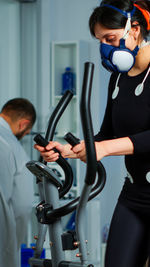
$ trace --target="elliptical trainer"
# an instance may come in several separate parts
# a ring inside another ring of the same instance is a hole
[[[73,181],[73,174],[71,166],[69,164],[61,155],[57,161],[63,170],[65,175],[64,184],[57,176],[52,169],[48,167],[46,161],[45,163],[41,157],[39,161],[31,161],[26,164],[27,168],[36,176],[41,201],[36,208],[36,213],[39,224],[39,231],[33,258],[30,258],[29,262],[31,267],[74,267],[78,266],[87,267],[95,266],[92,263],[88,262],[87,255],[87,250],[84,233],[84,227],[83,222],[86,205],[88,201],[92,199],[100,193],[105,185],[106,177],[105,170],[101,162],[96,162],[96,156],[93,133],[92,123],[90,109],[90,101],[94,68],[94,64],[88,61],[85,65],[82,90],[80,104],[80,110],[83,133],[86,147],[87,159],[85,181],[80,197],[76,198],[65,205],[60,206],[60,200],[71,188]],[[49,120],[48,127],[45,138],[38,134],[34,139],[36,143],[42,146],[46,146],[48,142],[53,140],[55,129],[58,122],[67,106],[71,100],[73,95],[72,91],[67,91],[60,100],[52,114]],[[62,233],[61,218],[62,217],[70,213],[76,209],[76,221],[75,232]],[[39,259],[43,248],[47,228],[49,232],[51,255],[52,259]],[[64,250],[73,249],[77,249],[78,247],[80,261],[74,262],[65,260]],[[65,139],[73,146],[81,141],[75,137],[70,133],[65,135]]]

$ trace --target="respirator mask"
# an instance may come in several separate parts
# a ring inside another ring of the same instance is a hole
[[[127,19],[123,37],[120,39],[120,43],[119,47],[117,47],[110,45],[104,43],[100,44],[100,52],[102,63],[103,66],[108,70],[112,72],[121,72],[119,73],[127,72],[132,68],[135,62],[135,58],[140,47],[136,46],[134,50],[132,51],[125,46],[125,41],[127,38],[129,34],[129,32],[131,28],[131,18],[133,15],[135,11],[136,7],[135,6],[131,12],[129,12],[123,11],[116,7],[111,5],[104,4],[101,6],[105,6],[116,10],[125,16]]]

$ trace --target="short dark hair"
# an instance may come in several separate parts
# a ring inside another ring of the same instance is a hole
[[[105,6],[103,6],[103,4],[107,4],[112,5],[124,11],[129,12],[134,8],[133,4],[137,2],[138,5],[142,8],[150,12],[150,2],[146,0],[130,1],[132,0],[103,0],[100,6],[96,7],[90,17],[89,22],[89,26],[91,34],[91,35],[95,37],[95,26],[97,23],[102,25],[107,28],[112,29],[120,29],[125,27],[127,19],[124,15],[117,11]],[[144,39],[148,36],[149,32],[147,29],[147,23],[142,13],[137,7],[131,19],[131,23],[135,21],[137,21],[139,24],[141,28],[141,34]]]
[[[18,119],[25,118],[29,120],[30,120],[31,124],[31,128],[35,122],[36,118],[36,113],[35,109],[33,105],[28,99],[22,98],[14,98],[5,103],[1,110],[1,113],[10,117],[12,121],[16,121]]]

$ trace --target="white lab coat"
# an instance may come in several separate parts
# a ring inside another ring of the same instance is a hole
[[[21,242],[23,242],[26,234],[27,226],[33,204],[33,177],[25,165],[28,160],[29,160],[23,148],[20,143],[14,135],[11,130],[8,124],[4,119],[0,117],[0,267],[19,267],[19,249]]]

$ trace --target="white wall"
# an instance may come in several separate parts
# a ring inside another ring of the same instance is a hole
[[[0,109],[4,103],[9,99],[15,97],[20,96],[20,7],[19,3],[13,0],[0,0],[0,56],[0,90],[1,94],[0,99]]]

